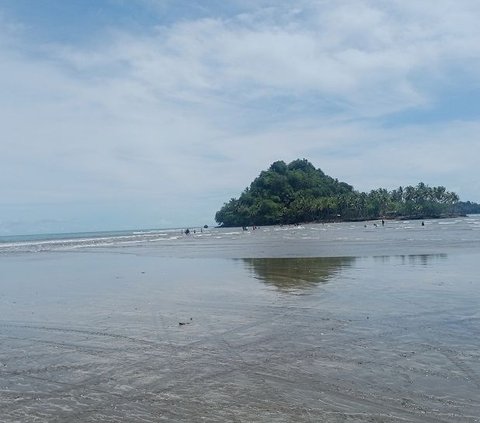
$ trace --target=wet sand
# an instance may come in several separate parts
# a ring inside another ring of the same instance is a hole
[[[479,253],[474,250],[415,255],[373,255],[323,258],[226,258],[164,257],[152,248],[137,248],[45,253],[0,257],[2,280],[0,287],[0,415],[3,422],[199,422],[478,422],[480,414],[480,284],[478,280]]]

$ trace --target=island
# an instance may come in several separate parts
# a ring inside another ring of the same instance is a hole
[[[260,225],[293,224],[312,222],[343,221],[353,221],[379,219],[421,219],[446,217],[480,212],[480,205],[472,202],[460,202],[458,195],[442,186],[431,187],[422,182],[414,186],[400,187],[390,191],[383,188],[378,188],[367,193],[358,191],[351,185],[328,176],[320,169],[315,168],[307,159],[297,159],[288,164],[283,161],[275,161],[268,169],[263,171],[241,194],[239,198],[231,198],[215,215],[216,222],[222,227],[242,227]]]

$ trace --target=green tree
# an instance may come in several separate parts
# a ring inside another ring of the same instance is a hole
[[[233,198],[222,207],[215,215],[216,221],[225,226],[267,225],[271,224],[308,222],[341,219],[373,219],[386,216],[407,216],[412,217],[439,216],[452,210],[454,205],[459,201],[457,194],[448,191],[443,186],[431,187],[422,182],[414,186],[399,187],[390,192],[383,188],[374,189],[367,193],[355,191],[352,186],[326,175],[321,170],[316,168],[306,159],[297,159],[288,164],[282,161],[276,161],[265,171],[260,172],[259,176],[243,191],[238,199]]]

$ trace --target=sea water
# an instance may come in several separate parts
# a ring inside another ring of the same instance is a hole
[[[423,251],[455,250],[476,247],[480,236],[480,214],[462,218],[435,220],[419,221],[385,221],[384,226],[380,221],[272,226],[262,227],[245,231],[240,228],[198,228],[185,235],[184,228],[168,229],[157,229],[105,232],[11,236],[0,236],[0,254],[64,251],[91,248],[122,248],[134,246],[149,248],[153,247],[158,254],[204,257],[251,257],[326,256],[376,254],[386,250],[405,254]]]

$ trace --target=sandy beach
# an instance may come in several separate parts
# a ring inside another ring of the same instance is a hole
[[[478,422],[480,414],[480,340],[478,333],[480,302],[478,231],[469,235],[468,248],[456,246],[454,228],[443,231],[437,252],[417,228],[409,229],[405,239],[413,238],[411,250],[421,250],[419,254],[401,254],[398,245],[380,255],[381,240],[370,240],[362,225],[353,226],[352,240],[362,236],[371,249],[332,257],[295,257],[295,241],[285,244],[285,232],[259,233],[258,238],[235,238],[229,251],[223,239],[199,240],[202,251],[153,243],[116,247],[94,247],[60,251],[0,255],[2,278],[0,289],[0,420],[7,422],[199,422]],[[301,246],[310,228],[287,234]],[[256,258],[236,253],[243,242],[247,251],[266,250]],[[353,248],[348,240],[336,239],[331,251]],[[284,243],[282,258],[274,246]],[[276,256],[265,249],[269,239]],[[372,235],[389,240],[389,232]],[[195,238],[181,240],[186,245],[193,245]]]

